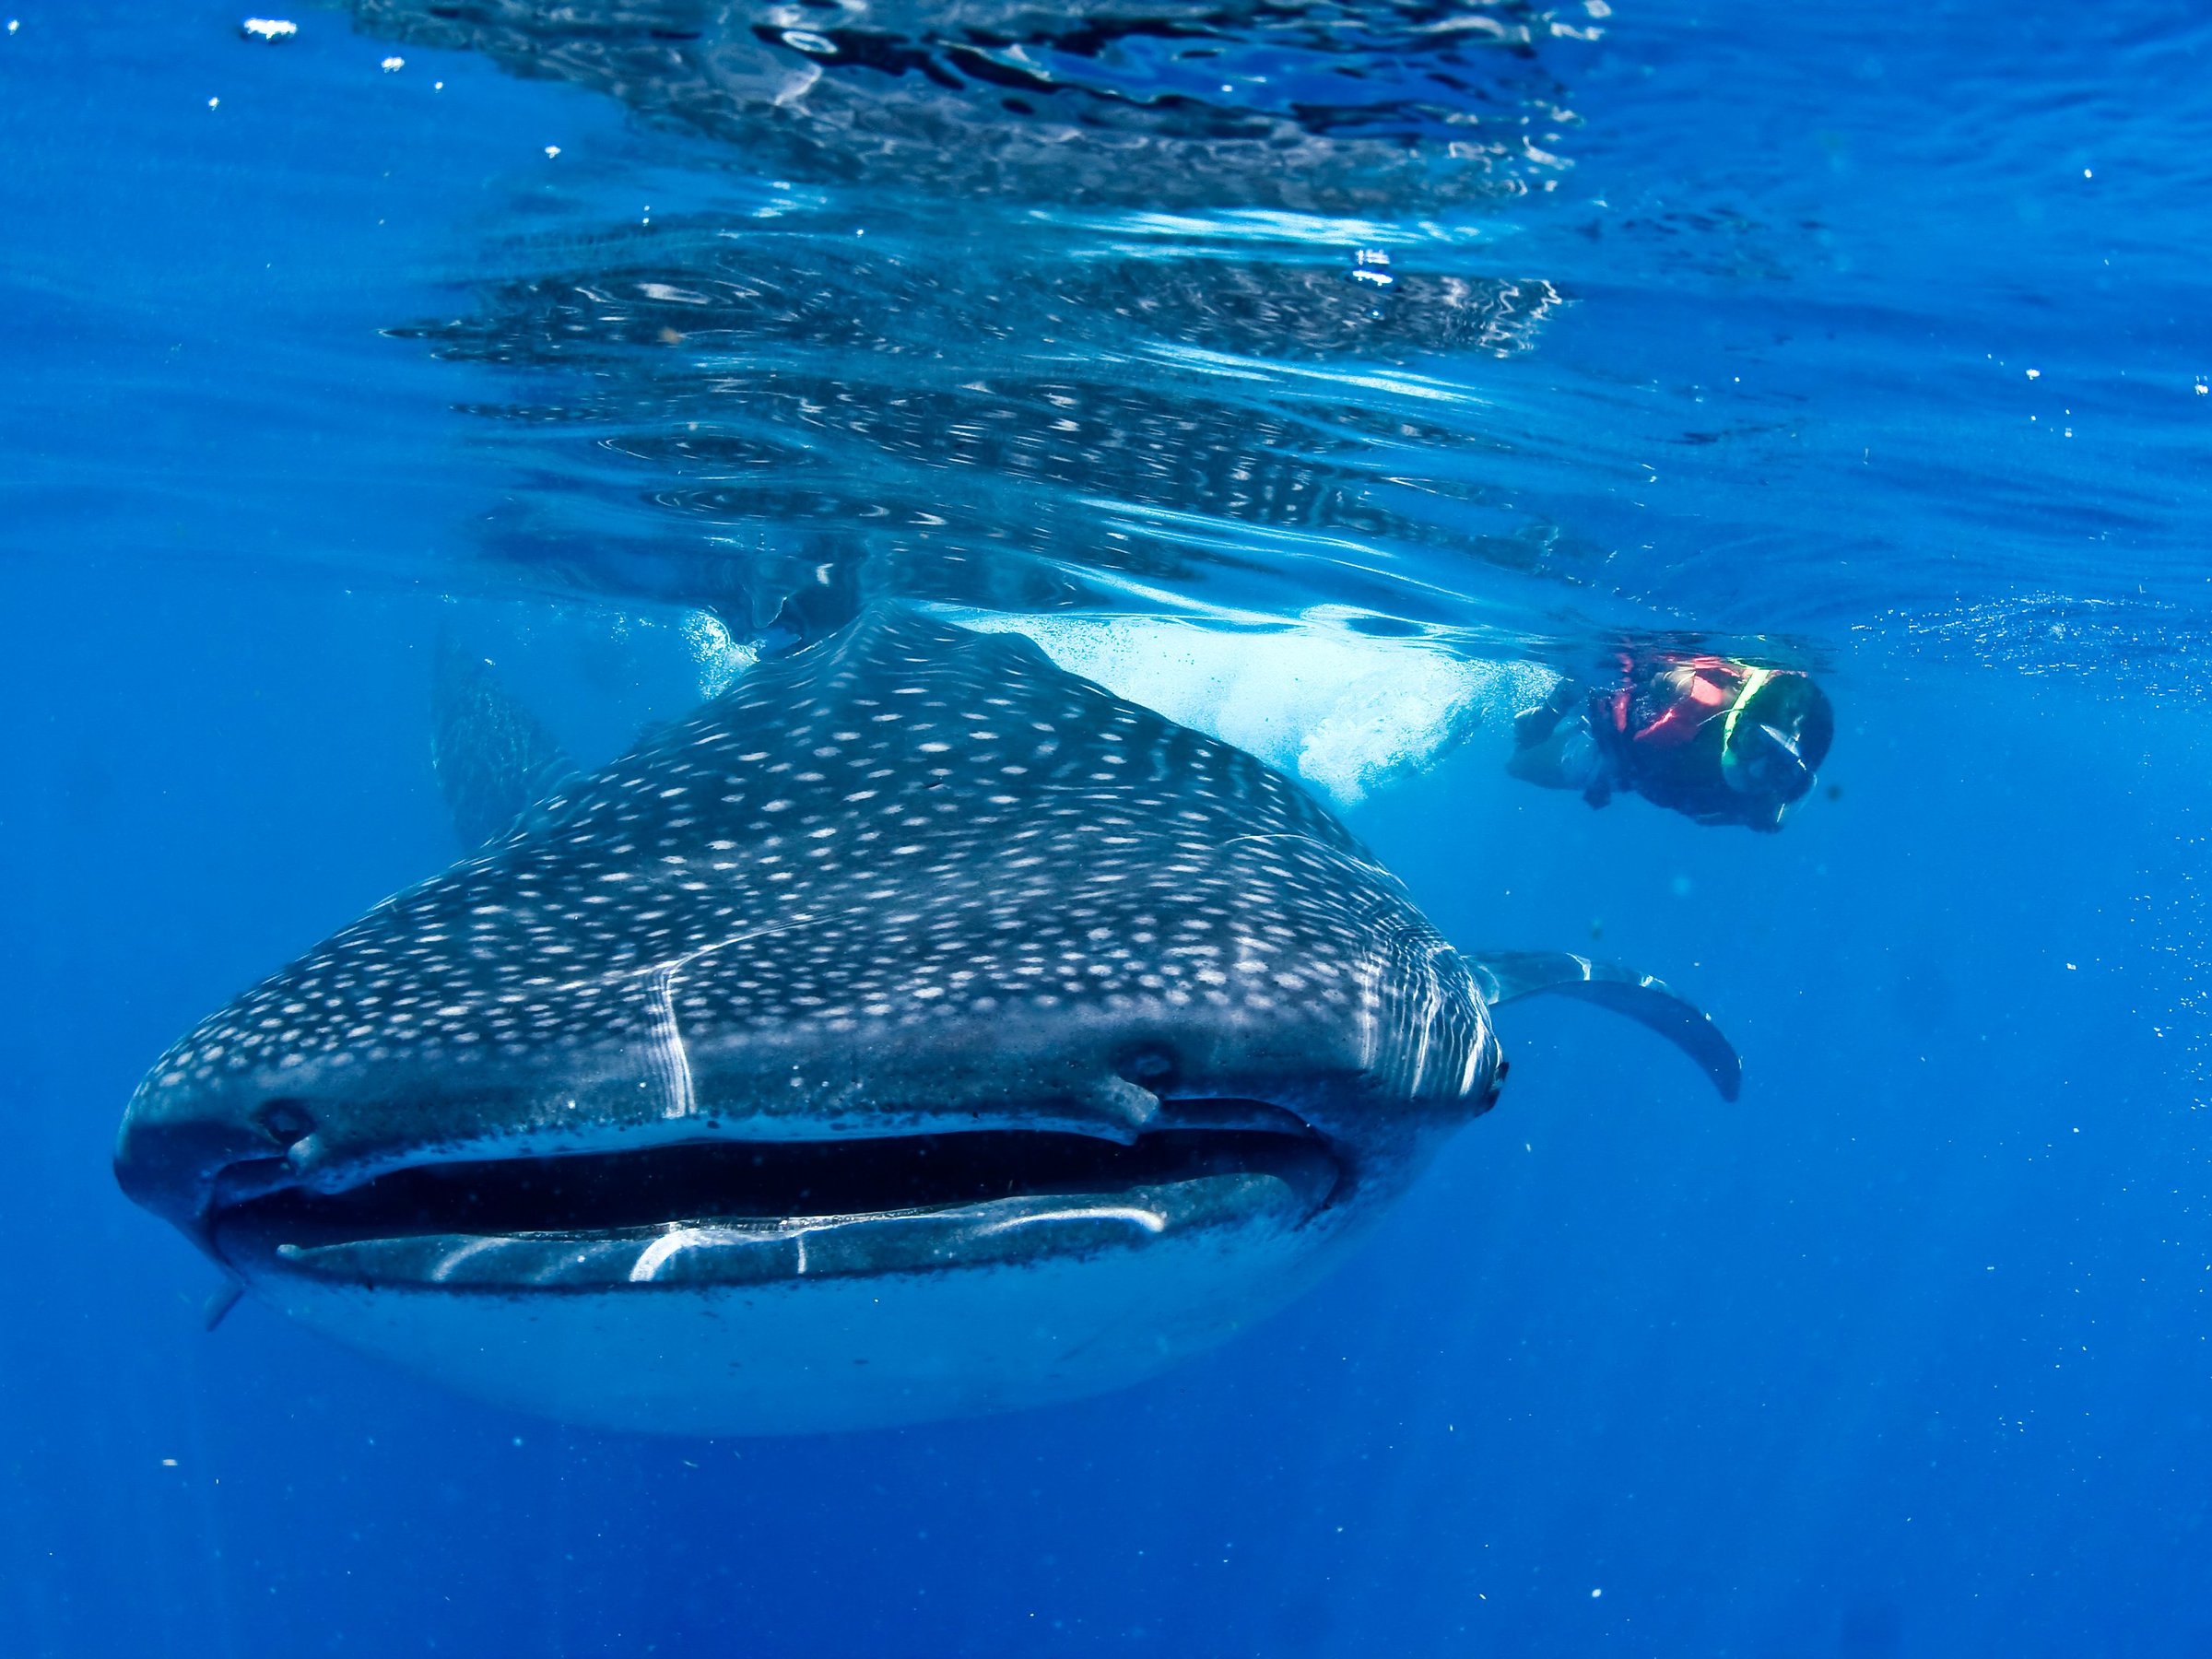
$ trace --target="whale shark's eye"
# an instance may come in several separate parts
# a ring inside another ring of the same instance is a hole
[[[252,1123],[274,1145],[279,1147],[289,1147],[313,1131],[314,1123],[303,1103],[296,1099],[279,1098],[267,1100],[252,1114]]]

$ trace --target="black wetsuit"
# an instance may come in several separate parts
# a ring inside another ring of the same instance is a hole
[[[1706,824],[1743,824],[1764,830],[1779,827],[1774,803],[1743,794],[1727,784],[1722,761],[1728,712],[1750,678],[1751,670],[1732,661],[1706,657],[1685,659],[1662,656],[1630,662],[1626,685],[1611,692],[1591,692],[1587,718],[1618,787],[1631,791],[1658,805]],[[1717,697],[1703,702],[1683,682],[1691,678]]]

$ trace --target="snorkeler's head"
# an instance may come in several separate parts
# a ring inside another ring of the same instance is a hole
[[[1794,671],[1772,671],[1730,712],[1723,751],[1723,775],[1732,790],[1778,812],[1808,794],[1833,741],[1833,710],[1827,697],[1806,675]]]

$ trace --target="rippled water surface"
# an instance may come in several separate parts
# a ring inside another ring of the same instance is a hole
[[[2212,1266],[2205,1139],[2205,653],[2212,642],[2212,353],[2201,247],[2212,189],[2212,25],[2185,6],[1430,3],[371,0],[287,14],[283,39],[200,2],[87,8],[26,0],[0,39],[0,518],[8,701],[0,1066],[15,1136],[1,1179],[1,1647],[32,1653],[1110,1652],[2199,1654],[2211,1650]],[[1060,662],[1262,755],[1335,803],[1456,944],[1594,949],[1660,973],[1715,1012],[1747,1056],[1745,1100],[1724,1109],[1648,1038],[1574,1008],[1510,1010],[1511,1088],[1342,1275],[1230,1348],[1132,1393],[1003,1419],[807,1441],[646,1441],[515,1419],[384,1372],[248,1306],[210,1337],[195,1317],[213,1272],[112,1190],[109,1143],[137,1075],[193,1018],[454,851],[427,761],[429,661],[441,632],[480,644],[586,760],[885,595],[1041,640]],[[1821,676],[1839,713],[1821,790],[1771,838],[1532,790],[1504,777],[1507,719],[1555,674],[1599,674],[1626,644],[1735,653]]]

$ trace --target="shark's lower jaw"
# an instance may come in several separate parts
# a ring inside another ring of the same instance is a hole
[[[421,1164],[330,1195],[289,1186],[228,1206],[209,1219],[216,1252],[263,1298],[329,1335],[501,1404],[603,1427],[679,1433],[764,1433],[864,1427],[991,1411],[1096,1393],[1140,1379],[1231,1335],[1302,1288],[1351,1232],[1366,1193],[1326,1140],[1298,1130],[1163,1127],[1126,1144],[1060,1132],[992,1131],[825,1142],[712,1142],[618,1153]]]

